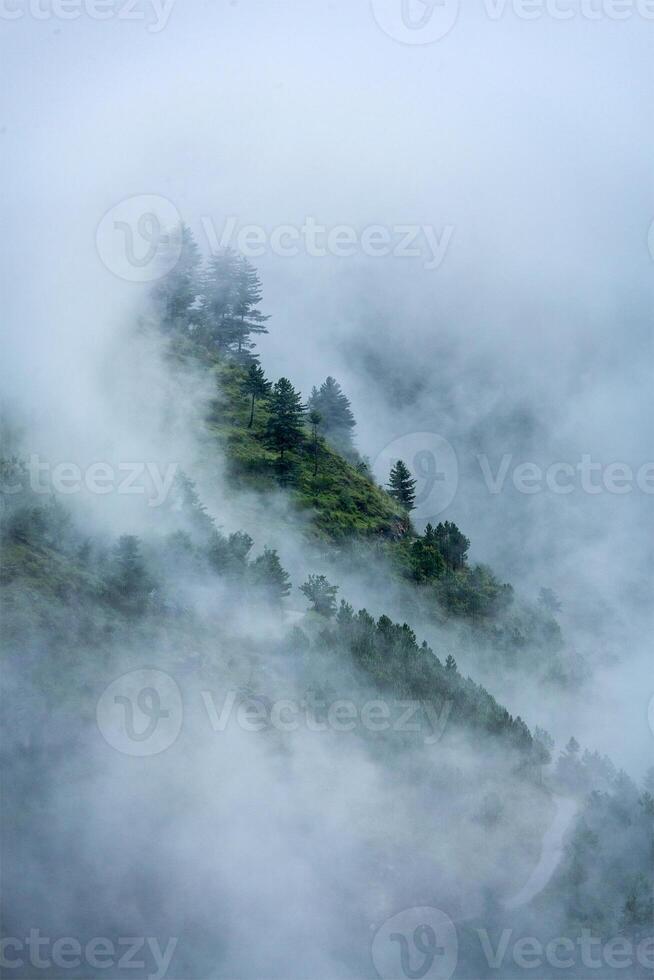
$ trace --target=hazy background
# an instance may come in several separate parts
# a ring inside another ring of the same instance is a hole
[[[635,14],[630,21],[520,21],[510,9],[498,23],[488,18],[481,3],[466,4],[452,33],[434,44],[408,47],[384,34],[367,3],[178,2],[163,30],[150,32],[151,9],[144,4],[145,20],[37,19],[0,20],[6,82],[0,119],[3,177],[5,313],[2,380],[5,396],[29,409],[31,445],[59,459],[139,450],[139,432],[128,411],[107,413],[107,390],[120,406],[116,342],[140,307],[147,287],[120,281],[102,264],[95,247],[96,228],[106,211],[126,197],[149,193],[168,197],[205,247],[203,216],[220,231],[226,216],[270,229],[313,217],[324,225],[416,224],[454,227],[444,263],[429,271],[421,258],[283,258],[268,253],[256,261],[263,279],[271,335],[259,345],[268,374],[287,373],[304,392],[333,372],[353,399],[360,451],[373,460],[389,443],[410,432],[432,431],[448,438],[460,462],[459,490],[443,516],[457,521],[473,540],[472,557],[489,563],[533,598],[541,584],[555,587],[564,602],[563,624],[571,641],[599,666],[595,691],[575,706],[577,735],[639,772],[649,761],[650,638],[651,498],[642,494],[517,494],[510,486],[494,497],[485,488],[474,454],[487,453],[494,473],[504,452],[523,462],[626,462],[635,468],[652,459],[652,310],[654,269],[647,234],[654,215],[651,41],[654,25]],[[554,707],[525,692],[516,708],[531,721],[555,725]],[[146,390],[140,418],[151,412]]]

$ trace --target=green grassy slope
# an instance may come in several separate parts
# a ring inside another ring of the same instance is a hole
[[[298,510],[308,512],[317,535],[335,541],[354,536],[394,536],[409,529],[406,514],[384,490],[377,486],[363,465],[355,460],[349,461],[330,447],[323,439],[319,439],[318,472],[314,477],[314,461],[310,430],[306,430],[307,444],[301,451],[290,454],[288,470],[280,471],[276,453],[266,447],[264,434],[268,413],[265,401],[256,402],[253,426],[248,426],[250,415],[250,400],[244,389],[246,370],[232,361],[222,360],[186,339],[173,341],[171,352],[177,359],[190,360],[214,374],[216,385],[216,398],[206,425],[209,438],[227,458],[227,474],[234,488],[240,486],[263,492],[281,484],[288,490]]]

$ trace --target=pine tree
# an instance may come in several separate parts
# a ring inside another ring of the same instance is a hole
[[[268,600],[277,603],[287,596],[291,592],[290,577],[281,564],[277,551],[266,547],[262,555],[260,555],[251,563],[249,571],[251,581],[254,586],[261,591]]]
[[[172,232],[164,254],[164,262],[167,254],[179,255],[172,269],[164,275],[153,291],[153,297],[163,323],[167,327],[188,327],[193,316],[192,309],[201,290],[200,277],[202,258],[200,250],[189,227],[182,223]]]
[[[300,591],[308,598],[312,605],[315,612],[328,618],[332,617],[336,610],[336,596],[339,590],[337,586],[332,586],[324,575],[309,575],[307,581],[300,587]]]
[[[226,248],[214,255],[209,262],[202,281],[202,333],[205,343],[233,353],[240,359],[250,359],[254,345],[249,339],[251,334],[268,333],[265,323],[270,317],[262,314],[258,307],[262,299],[261,283],[255,268],[243,257],[230,248]]]
[[[318,473],[319,444],[318,437],[318,429],[322,420],[321,414],[317,410],[312,409],[309,414],[309,420],[312,430],[312,443],[314,462],[313,475],[315,479]]]
[[[272,385],[266,378],[262,368],[254,361],[250,366],[244,385],[245,390],[251,397],[251,408],[248,428],[251,428],[253,423],[256,399],[266,397],[270,392]]]
[[[389,481],[389,494],[402,506],[408,511],[412,510],[415,505],[415,494],[416,480],[413,479],[410,472],[402,460],[398,460],[394,467],[391,470]]]
[[[467,558],[467,553],[470,546],[470,541],[458,528],[453,522],[438,523],[434,536],[436,544],[449,568],[453,570],[464,568]]]
[[[207,550],[207,558],[213,570],[219,574],[235,580],[243,579],[248,571],[248,556],[253,544],[253,539],[245,531],[238,531],[230,534],[227,538],[221,532],[216,530],[211,534]]]
[[[269,401],[270,410],[265,435],[266,443],[280,453],[280,462],[284,464],[285,452],[292,450],[301,445],[304,439],[303,425],[305,409],[301,401],[301,394],[295,391],[290,381],[282,377],[274,386]]]
[[[336,380],[330,376],[325,381],[319,389],[313,388],[308,404],[309,409],[318,411],[321,416],[324,435],[338,450],[346,453],[353,451],[352,431],[356,423],[350,407],[350,403]]]
[[[204,541],[216,529],[213,519],[202,502],[196,488],[195,483],[180,469],[175,476],[170,501],[172,509],[182,514],[193,536]]]
[[[235,327],[237,350],[239,356],[252,349],[254,345],[249,340],[250,334],[261,334],[269,332],[264,324],[270,317],[261,313],[258,308],[262,298],[262,286],[256,269],[243,257],[239,257],[237,264],[233,313]]]
[[[209,262],[203,278],[202,287],[202,333],[204,342],[221,350],[227,350],[236,340],[238,331],[234,316],[239,257],[233,249],[227,248],[212,257]]]
[[[138,537],[131,535],[123,535],[115,547],[109,566],[109,573],[107,581],[107,591],[110,599],[128,613],[141,613],[145,610],[153,585],[140,551],[140,543]]]
[[[427,582],[441,577],[445,570],[445,562],[437,544],[435,530],[432,525],[428,524],[422,537],[418,537],[414,542],[411,548],[411,568],[414,579],[419,582]]]

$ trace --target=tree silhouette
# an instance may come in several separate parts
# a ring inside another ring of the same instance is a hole
[[[256,399],[264,398],[270,392],[272,385],[266,378],[262,368],[254,361],[250,366],[244,385],[245,390],[251,397],[251,410],[248,424],[248,428],[251,428],[254,420],[255,403]]]
[[[411,477],[411,473],[402,460],[398,460],[394,467],[391,469],[389,481],[389,494],[403,507],[409,512],[415,507],[415,493],[416,481]]]
[[[324,436],[339,450],[346,453],[353,451],[352,432],[356,423],[350,407],[350,403],[338,383],[333,377],[329,376],[319,389],[313,388],[308,404],[309,409],[318,411],[321,416]]]
[[[314,461],[313,476],[316,477],[318,473],[318,458],[319,452],[318,429],[322,421],[322,416],[316,409],[312,409],[309,414],[309,420],[312,431],[312,444]]]
[[[315,612],[328,618],[332,617],[336,610],[336,595],[339,590],[337,586],[332,586],[324,575],[309,575],[307,581],[300,587],[300,591],[307,597],[312,604]]]
[[[291,592],[290,577],[281,564],[277,551],[266,547],[262,555],[258,556],[250,565],[249,573],[252,584],[263,593],[266,598],[275,603],[279,602]]]
[[[274,386],[270,398],[270,412],[265,433],[265,439],[268,445],[280,453],[280,462],[284,463],[285,453],[301,445],[304,439],[303,425],[304,419],[304,408],[301,401],[301,394],[296,392],[289,380],[282,377]]]

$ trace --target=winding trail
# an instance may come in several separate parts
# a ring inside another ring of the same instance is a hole
[[[573,799],[558,796],[554,797],[556,812],[551,825],[543,836],[540,859],[522,889],[503,903],[506,910],[514,910],[528,904],[545,888],[551,879],[563,856],[564,838],[578,811],[578,805]]]

